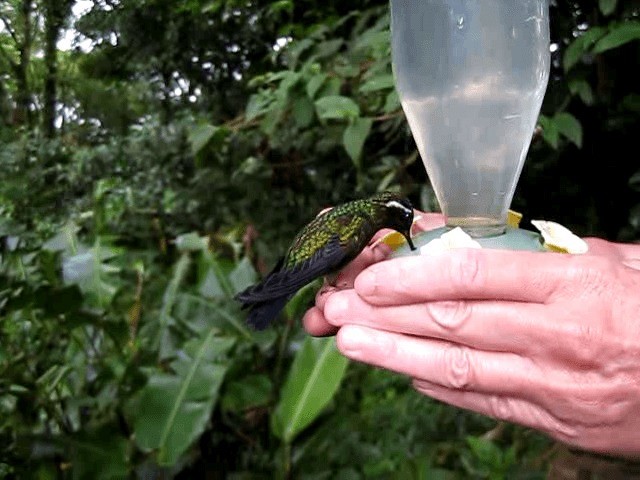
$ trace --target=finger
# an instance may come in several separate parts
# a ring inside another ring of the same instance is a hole
[[[342,269],[336,278],[335,285],[341,288],[352,288],[356,277],[365,269],[371,265],[386,259],[391,252],[391,248],[387,245],[375,242],[375,236],[372,240],[372,246],[367,247],[353,260]],[[382,232],[379,232],[378,236],[382,236]]]
[[[413,380],[414,388],[420,393],[449,404],[502,420],[515,423],[542,431],[559,440],[571,444],[575,444],[579,436],[578,429],[564,422],[557,418],[547,410],[539,405],[525,399],[501,395],[490,395],[469,391],[452,390],[442,386],[421,380]]]
[[[350,358],[410,376],[417,380],[425,393],[458,406],[544,430],[568,441],[575,440],[577,431],[598,430],[604,425],[622,424],[636,406],[632,392],[636,385],[629,386],[628,378],[610,379],[610,373],[603,375],[598,372],[577,373],[568,366],[554,367],[541,360],[535,362],[525,357],[509,353],[479,351],[436,340],[429,340],[349,325],[338,330],[337,345],[341,352]],[[601,408],[606,405],[606,412]],[[620,390],[621,385],[627,389]]]
[[[321,310],[317,307],[313,307],[307,311],[303,317],[302,322],[305,329],[311,336],[322,337],[335,335],[339,328],[337,328],[327,322],[323,315]]]
[[[625,259],[623,260],[623,264],[628,267],[635,270],[640,270],[640,258],[633,258],[629,259]]]
[[[558,318],[551,314],[551,307],[539,304],[530,304],[518,302],[464,301],[448,301],[383,307],[370,304],[352,291],[336,292],[326,299],[323,310],[326,321],[339,328],[348,324],[356,324],[393,332],[445,340],[489,351],[506,351],[534,356],[549,355],[552,350],[558,346],[556,339],[564,337],[568,342],[573,338],[566,321],[545,322],[540,320],[549,317]]]
[[[356,291],[371,303],[387,305],[436,300],[474,299],[481,300],[506,300],[545,303],[559,291],[565,292],[570,287],[579,288],[578,282],[586,279],[600,267],[599,263],[607,260],[597,256],[578,256],[545,252],[503,251],[484,249],[455,249],[443,253],[427,255],[397,258],[375,264],[363,271],[354,282]]]
[[[426,231],[438,228],[445,225],[444,215],[437,213],[428,213],[419,211],[415,211],[415,218],[417,218],[414,224],[414,229],[418,231]]]
[[[619,248],[617,244],[608,241],[603,239],[597,238],[586,238],[582,239],[588,244],[588,250],[587,254],[592,255],[598,255],[610,257],[616,260],[619,260],[623,258],[623,255]]]
[[[533,362],[527,358],[513,353],[481,351],[443,341],[421,338],[393,333],[352,325],[347,325],[339,330],[337,336],[337,346],[343,354],[352,359],[377,366],[452,389],[490,394],[508,395],[533,401],[541,401],[539,397],[544,389],[547,375]]]
[[[377,245],[374,247],[368,247],[357,257],[339,272],[332,285],[326,279],[323,285],[316,294],[315,302],[317,307],[322,311],[327,300],[335,292],[345,289],[352,289],[354,280],[360,272],[369,266],[384,259],[390,253],[390,248],[385,245]]]
[[[315,298],[315,306],[319,308],[321,312],[323,312],[327,301],[332,297],[334,293],[340,291],[339,288],[332,286],[326,283],[317,291]]]
[[[323,312],[326,321],[338,328],[351,324],[420,337],[443,340],[480,350],[499,352],[510,352],[576,372],[593,372],[618,363],[626,355],[620,349],[620,338],[601,326],[592,324],[573,308],[564,304],[552,305],[519,302],[469,301],[442,301],[393,306],[377,306],[364,301],[354,290],[334,292],[325,302]],[[595,301],[579,301],[580,308],[597,316],[601,301],[597,297]]]

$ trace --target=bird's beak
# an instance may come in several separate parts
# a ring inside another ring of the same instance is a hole
[[[402,233],[402,234],[407,241],[407,242],[409,246],[412,251],[416,250],[416,248],[412,241],[411,236],[410,230],[408,231]]]

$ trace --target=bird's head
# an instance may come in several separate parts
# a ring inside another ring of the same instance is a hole
[[[412,250],[416,249],[411,238],[411,228],[414,216],[413,207],[410,201],[406,198],[392,192],[383,192],[372,197],[371,200],[375,206],[377,211],[376,215],[380,215],[382,228],[389,228],[395,230],[404,236]]]

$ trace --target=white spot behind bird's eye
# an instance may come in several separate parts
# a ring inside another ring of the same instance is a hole
[[[400,210],[408,214],[412,213],[412,210],[407,207],[401,203],[397,201],[393,200],[389,201],[384,205],[388,208],[395,208]]]

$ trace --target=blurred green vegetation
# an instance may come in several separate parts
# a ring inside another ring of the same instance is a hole
[[[0,478],[308,478],[312,479],[397,478],[544,478],[552,450],[551,443],[537,433],[449,407],[416,394],[406,378],[348,362],[337,353],[332,339],[309,339],[299,327],[299,319],[314,297],[313,285],[296,295],[276,327],[260,334],[249,330],[232,296],[264,274],[297,229],[323,207],[382,189],[404,190],[425,211],[435,208],[433,196],[394,90],[390,59],[388,6],[385,1],[145,0],[5,0],[0,6]],[[543,133],[534,139],[513,205],[528,216],[560,221],[580,234],[630,241],[640,233],[640,170],[635,143],[640,117],[639,73],[640,1],[565,1],[551,2],[553,70],[540,121]],[[72,49],[61,41],[76,33]]]

